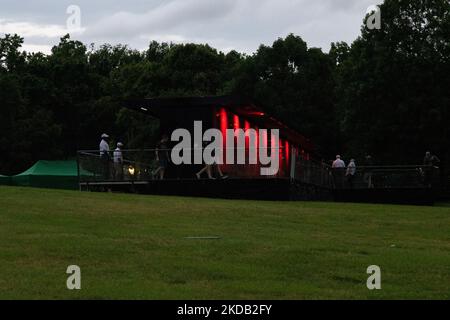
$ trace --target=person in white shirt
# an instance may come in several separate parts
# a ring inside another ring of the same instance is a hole
[[[340,155],[337,155],[335,160],[332,165],[332,169],[334,182],[335,187],[341,189],[345,188],[344,182],[345,170],[346,166],[344,161],[342,160]]]
[[[109,153],[110,149],[108,141],[109,139],[109,135],[105,134],[102,134],[101,139],[100,146],[99,144],[100,155],[103,159],[103,157],[108,157],[109,159]]]
[[[351,159],[349,165],[348,165],[346,174],[349,185],[352,190],[354,186],[354,181],[356,174],[356,164],[354,159]]]
[[[100,146],[99,144],[100,156],[103,170],[102,175],[103,173],[103,178],[107,180],[110,179],[110,156],[109,152],[110,150],[108,141],[110,136],[106,134],[102,134],[101,139]]]
[[[346,164],[345,163],[342,159],[341,161],[341,156],[339,155],[337,155],[335,160],[332,165],[332,168],[336,169],[340,168],[343,169],[341,168],[346,168]]]
[[[114,168],[114,175],[116,180],[123,180],[123,152],[122,154],[123,143],[119,142],[118,144],[117,142],[117,147],[115,150],[113,154]]]

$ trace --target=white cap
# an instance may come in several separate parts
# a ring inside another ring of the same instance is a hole
[[[103,134],[102,134],[101,138],[104,139],[105,138],[109,138],[109,135],[105,133]]]
[[[117,147],[122,147],[125,145],[123,143],[119,142],[117,143]]]

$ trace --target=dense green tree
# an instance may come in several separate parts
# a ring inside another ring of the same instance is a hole
[[[328,158],[339,149],[339,134],[335,115],[333,95],[334,89],[333,60],[319,49],[313,48],[308,49],[307,44],[299,37],[290,34],[286,39],[278,39],[271,47],[261,46],[256,54],[241,64],[234,91],[252,97],[257,101],[267,110],[307,136],[313,139],[318,149],[318,153]]]
[[[379,162],[402,163],[420,163],[425,150],[431,150],[443,157],[449,158],[449,115],[448,108],[450,100],[450,28],[450,2],[442,0],[408,1],[394,0],[386,0],[381,7],[382,25],[380,30],[373,30],[363,27],[361,36],[353,43],[350,50],[342,46],[335,46],[330,54],[338,57],[337,66],[338,83],[336,93],[338,100],[340,120],[346,144],[346,150],[350,155],[361,156],[365,153],[374,153]]]

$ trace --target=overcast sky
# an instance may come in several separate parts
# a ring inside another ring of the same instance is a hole
[[[53,45],[59,43],[59,38],[68,32],[67,23],[69,16],[66,9],[71,5],[77,5],[81,10],[81,29],[76,32],[71,31],[72,37],[82,41],[87,44],[121,43],[140,50],[145,49],[151,40],[180,43],[190,42],[207,43],[216,48],[226,52],[234,49],[241,52],[252,53],[262,44],[270,45],[278,38],[293,33],[302,37],[310,47],[319,47],[328,52],[331,42],[342,41],[351,42],[359,35],[362,22],[367,10],[372,5],[377,4],[382,0],[126,0],[68,0],[0,0],[0,35],[7,33],[17,33],[25,38],[24,50],[33,51],[42,51],[48,53]]]

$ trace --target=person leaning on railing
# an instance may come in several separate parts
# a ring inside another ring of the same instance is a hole
[[[435,155],[428,151],[425,155],[424,160],[424,166],[426,167],[424,171],[424,184],[431,187],[432,182],[432,178],[434,169],[439,167],[440,163],[440,159]]]

